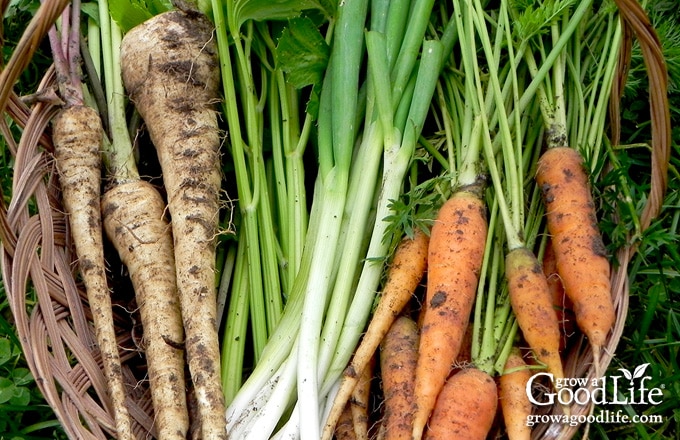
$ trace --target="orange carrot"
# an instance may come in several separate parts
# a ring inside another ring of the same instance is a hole
[[[457,373],[448,379],[437,398],[435,406],[425,434],[425,440],[451,439],[482,440],[486,439],[495,419],[498,402],[497,386],[490,375],[476,368],[468,368]]]
[[[441,208],[432,228],[428,258],[428,276],[426,298],[424,307],[414,394],[416,405],[413,429],[413,439],[421,437],[438,395],[443,386],[463,343],[476,293],[485,247],[487,228],[485,206],[474,186],[456,192]]]
[[[356,434],[355,434],[353,418],[349,402],[343,410],[338,421],[334,436],[335,440],[356,440]]]
[[[546,151],[539,160],[535,178],[542,191],[546,207],[547,225],[553,241],[558,271],[564,285],[566,293],[573,303],[577,324],[589,340],[597,361],[601,349],[615,321],[615,312],[611,296],[610,266],[597,221],[594,204],[582,158],[576,150],[566,147],[555,147]]]
[[[573,304],[566,295],[562,281],[557,272],[555,255],[551,240],[549,238],[544,254],[542,262],[543,270],[547,280],[553,303],[554,308],[556,312],[559,324],[561,336],[560,343],[560,351],[564,352],[568,345],[569,339],[574,333],[575,329],[575,319],[573,315]]]
[[[358,381],[360,372],[363,371],[395,320],[412,297],[423,277],[426,270],[428,251],[429,237],[418,228],[412,238],[404,237],[398,246],[389,269],[388,277],[383,290],[382,295],[365,333],[349,365],[345,368],[338,393],[333,401],[333,405],[324,427],[323,438],[328,439],[334,428],[343,409]]]
[[[357,440],[369,440],[369,419],[368,412],[370,403],[371,389],[371,383],[374,371],[375,357],[371,357],[371,360],[364,369],[352,393],[350,401],[350,407],[354,428],[355,436]]]
[[[535,256],[529,249],[522,247],[510,251],[506,257],[506,264],[505,271],[508,285],[512,308],[522,333],[538,360],[546,364],[549,371],[557,378],[564,378],[561,358],[559,353],[560,337],[559,325],[550,294],[546,278]]]
[[[531,436],[531,427],[527,425],[527,416],[531,414],[532,410],[532,405],[527,395],[526,386],[532,374],[523,359],[519,351],[513,351],[508,357],[505,364],[504,372],[499,379],[499,399],[506,428],[507,435],[509,440],[529,440]]]
[[[415,370],[418,354],[418,326],[411,318],[401,316],[394,322],[381,345],[380,356],[380,367],[384,400],[384,412],[383,416],[384,440],[410,439],[412,432],[412,418],[415,407],[413,397],[415,377]]]

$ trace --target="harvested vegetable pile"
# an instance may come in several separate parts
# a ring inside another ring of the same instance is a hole
[[[669,158],[665,69],[654,31],[636,2],[428,0],[214,0],[210,2],[105,0],[85,4],[45,1],[2,75],[2,108],[24,129],[19,146],[57,163],[43,172],[58,175],[59,201],[68,220],[61,245],[73,266],[72,293],[62,303],[89,309],[95,337],[90,355],[107,376],[95,395],[110,418],[96,423],[83,404],[57,413],[69,436],[79,439],[87,429],[97,438],[306,439],[489,438],[570,438],[595,409],[592,401],[557,400],[550,406],[531,405],[534,400],[561,393],[563,379],[584,377],[591,390],[604,375],[615,350],[626,313],[626,266],[639,237],[631,236],[621,252],[598,228],[605,211],[600,182],[616,171],[617,109],[632,34],[640,39],[650,75],[650,106],[655,124],[651,148],[652,178],[648,203],[640,209],[643,230],[660,208]],[[30,106],[11,94],[10,87],[35,49],[29,39],[48,35],[56,74],[47,73]],[[558,417],[582,416],[579,422],[530,427],[529,417],[547,412]],[[12,203],[2,219],[13,228],[28,216]],[[3,230],[3,247],[14,254],[12,233]],[[7,284],[15,299],[27,286]],[[26,305],[18,300],[12,313],[26,313]],[[24,115],[41,115],[43,126]],[[626,200],[625,186],[615,196]]]

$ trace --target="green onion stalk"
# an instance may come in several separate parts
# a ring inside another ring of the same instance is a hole
[[[373,2],[368,24],[368,1],[350,0],[341,3],[329,23],[331,50],[327,71],[321,87],[317,125],[318,170],[306,238],[297,272],[281,318],[262,351],[254,370],[231,401],[227,416],[231,434],[240,437],[264,438],[281,425],[278,435],[292,433],[303,437],[318,438],[327,396],[347,362],[366,324],[389,249],[390,238],[386,236],[391,201],[400,198],[402,186],[427,114],[444,55],[445,45],[435,39],[424,40],[434,1],[398,2]],[[231,60],[223,56],[223,67]],[[233,42],[239,41],[232,31]]]

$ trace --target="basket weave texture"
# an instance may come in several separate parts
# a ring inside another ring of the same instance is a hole
[[[99,353],[84,288],[77,280],[76,263],[68,231],[68,223],[61,207],[60,191],[48,136],[28,136],[23,136],[17,145],[14,169],[12,197],[2,221],[2,277],[20,341],[28,364],[45,399],[54,410],[69,437],[75,439],[111,439],[115,430]],[[132,367],[140,364],[141,356],[133,340],[134,315],[123,302],[114,311],[123,370],[128,387],[128,407],[137,424],[136,431],[141,439],[152,431],[153,415],[143,368]],[[59,108],[40,102],[31,109],[24,133],[49,134],[48,122]],[[35,291],[36,304],[27,303],[27,291]],[[49,78],[43,85],[50,88]]]
[[[0,77],[0,109],[10,115],[24,129],[20,139],[14,140],[5,122],[0,129],[14,155],[13,187],[10,201],[0,198],[0,228],[2,277],[17,331],[26,359],[40,389],[71,439],[103,439],[115,437],[113,417],[84,288],[78,283],[77,267],[69,236],[68,225],[61,204],[61,195],[52,154],[49,122],[59,109],[57,103],[48,99],[55,79],[52,71],[47,72],[36,95],[44,97],[29,106],[11,91],[11,86],[28,62],[36,45],[29,40],[19,47]],[[611,125],[613,144],[618,138],[618,98],[623,87],[633,34],[640,41],[649,73],[652,122],[651,188],[642,215],[642,225],[646,228],[659,213],[665,190],[670,148],[670,128],[666,89],[666,73],[659,43],[646,16],[635,0],[616,0],[627,25],[622,49],[621,74],[613,94]],[[132,292],[128,298],[114,298],[114,314],[123,369],[128,388],[128,406],[135,423],[135,433],[138,438],[154,438],[153,413],[142,355],[135,341],[134,313],[130,311]],[[616,254],[618,264],[612,272],[612,284],[617,316],[616,326],[610,335],[599,365],[593,365],[592,353],[585,340],[580,342],[568,356],[565,367],[565,376],[595,378],[597,372],[604,372],[610,363],[622,334],[628,306],[628,263],[635,251],[635,240]],[[39,39],[65,6],[66,0],[46,0],[26,32],[26,38]],[[536,426],[533,438],[550,439],[573,437],[580,427],[561,424]],[[571,415],[587,415],[591,410],[590,406],[571,407]],[[27,292],[35,292],[36,303],[29,302]],[[557,405],[550,411],[562,412]]]

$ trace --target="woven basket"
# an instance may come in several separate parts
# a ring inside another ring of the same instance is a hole
[[[29,26],[0,80],[0,110],[7,113],[24,129],[22,137],[14,145],[6,123],[0,127],[15,157],[12,194],[7,206],[4,196],[0,201],[0,239],[2,243],[2,277],[17,331],[26,359],[40,389],[71,439],[104,439],[114,437],[113,417],[84,288],[77,281],[75,258],[70,241],[68,227],[61,205],[60,190],[52,157],[49,121],[59,108],[48,99],[54,83],[53,72],[47,72],[36,95],[43,97],[29,107],[12,92],[10,87],[27,64],[47,29],[66,5],[67,0],[46,0]],[[670,127],[666,88],[666,72],[658,41],[645,15],[635,0],[616,0],[626,24],[620,71],[625,73],[633,34],[640,40],[649,73],[653,130],[652,172],[651,189],[642,216],[643,227],[647,227],[658,214],[665,191],[670,148]],[[154,438],[153,413],[143,357],[135,342],[135,323],[131,291],[115,290],[114,311],[123,369],[128,388],[128,405],[138,438]],[[619,264],[612,273],[613,291],[618,318],[598,366],[593,365],[592,354],[586,342],[582,340],[568,356],[565,372],[567,377],[595,377],[595,372],[607,369],[622,334],[628,306],[628,263],[635,251],[635,242],[631,239],[631,244],[619,250],[617,257]],[[580,427],[565,424],[537,425],[533,438],[547,439],[572,438]],[[618,139],[618,100],[625,78],[622,72],[613,93],[611,122],[613,141]],[[570,414],[587,415],[592,409],[587,406],[573,406]],[[35,292],[37,302],[29,304],[27,292]],[[562,411],[557,405],[550,411]]]
[[[61,198],[49,141],[47,124],[58,108],[48,103],[38,103],[29,110],[23,137],[17,144],[13,179],[12,198],[2,217],[2,277],[18,335],[28,364],[45,399],[54,410],[69,437],[75,439],[109,439],[115,431],[107,389],[84,289],[77,281],[76,266],[66,220],[60,202]],[[135,427],[140,438],[147,438],[147,433],[152,431],[153,417],[142,358],[133,341],[134,316],[125,298],[114,298],[114,314],[123,369],[129,392],[128,405],[132,416],[139,424]],[[53,75],[48,73],[41,87],[49,91]],[[36,292],[36,304],[27,304],[27,291]],[[14,99],[14,104],[21,106],[20,101]]]

